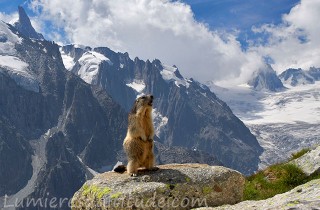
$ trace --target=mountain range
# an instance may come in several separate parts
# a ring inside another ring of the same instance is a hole
[[[115,52],[106,47],[91,48],[74,45],[60,46],[53,42],[45,40],[42,35],[35,31],[22,7],[19,7],[19,20],[13,26],[0,21],[0,172],[0,206],[3,201],[7,204],[18,203],[17,208],[23,209],[28,199],[38,198],[42,201],[58,198],[66,198],[60,209],[68,209],[67,201],[82,184],[99,172],[110,170],[117,161],[126,161],[122,149],[122,141],[126,132],[127,114],[137,96],[151,92],[155,98],[153,114],[156,132],[156,154],[158,163],[186,162],[195,162],[224,165],[240,171],[245,174],[250,174],[257,170],[262,149],[255,137],[240,119],[236,117],[226,103],[221,100],[206,86],[192,79],[186,79],[180,73],[177,67],[164,65],[160,60],[144,61],[137,58],[131,59],[127,53]],[[39,204],[35,209],[46,209]]]

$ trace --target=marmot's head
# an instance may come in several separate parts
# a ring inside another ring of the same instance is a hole
[[[145,95],[136,99],[131,111],[131,114],[135,114],[142,111],[150,111],[152,110],[153,100],[153,96],[151,95]]]

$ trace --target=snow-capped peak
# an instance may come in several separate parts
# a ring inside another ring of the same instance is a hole
[[[164,80],[169,81],[174,81],[176,86],[180,87],[179,86],[181,85],[186,86],[184,87],[188,88],[190,84],[189,84],[188,80],[184,79],[180,74],[177,67],[173,66],[169,66],[167,65],[161,64],[163,68],[160,72]]]
[[[98,74],[99,70],[99,66],[102,62],[106,61],[109,65],[113,65],[110,59],[99,53],[94,51],[86,51],[78,61],[81,66],[77,74],[86,82],[90,84],[92,84],[95,80]]]
[[[39,85],[35,77],[32,73],[28,71],[28,64],[22,61],[17,57],[17,53],[15,47],[16,44],[20,44],[22,42],[22,38],[12,32],[7,24],[1,21],[0,22],[0,71],[6,74],[12,78],[18,85],[24,88],[35,92],[39,92]]]

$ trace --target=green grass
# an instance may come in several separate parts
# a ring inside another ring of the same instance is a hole
[[[312,150],[305,148],[297,152],[292,154],[290,160],[290,161],[298,158],[302,156],[308,152]]]
[[[320,178],[320,173],[315,173],[308,176],[298,167],[295,165],[287,163],[273,165],[264,170],[257,173],[246,178],[244,193],[244,200],[260,200],[269,198],[274,196],[274,195],[286,192],[300,185],[312,180]],[[305,149],[293,154],[291,160],[296,159],[311,150],[308,149]]]

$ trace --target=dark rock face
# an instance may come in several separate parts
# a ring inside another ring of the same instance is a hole
[[[283,82],[291,85],[292,86],[302,85],[309,84],[314,84],[314,78],[308,74],[309,73],[305,71],[301,69],[302,68],[296,69],[291,68],[286,70],[279,75],[279,77]],[[316,76],[316,71],[314,71],[314,72]]]
[[[7,120],[1,114],[0,121],[0,129],[1,127],[0,136],[0,197],[6,194],[14,194],[26,184],[32,174],[31,158],[32,152],[31,148],[25,138],[21,134],[17,133],[15,127],[9,124]],[[0,75],[0,79],[3,83],[3,75]]]
[[[32,26],[31,22],[24,9],[22,8],[24,7],[19,6],[18,8],[19,14],[19,18],[18,22],[15,23],[14,26],[19,32],[20,33],[24,36],[29,38],[38,39],[44,39],[43,35],[39,33],[38,34]]]
[[[92,174],[87,167],[97,170],[108,165],[113,165],[116,161],[116,154],[122,147],[122,140],[126,132],[127,120],[127,115],[121,107],[101,88],[91,86],[64,68],[58,46],[51,42],[42,40],[32,41],[24,37],[21,43],[14,44],[15,57],[29,65],[25,71],[33,75],[39,86],[39,91],[29,90],[19,85],[10,76],[11,69],[1,69],[0,74],[0,187],[0,196],[7,195],[13,199],[18,199],[23,204],[29,198],[39,199],[62,198],[71,198],[73,194]],[[63,209],[68,208],[66,203],[58,208]],[[34,209],[44,209],[39,203]],[[8,26],[15,33],[17,32]],[[31,158],[32,154],[36,158]],[[27,209],[32,209],[30,205]]]
[[[281,81],[278,77],[276,73],[272,68],[270,65],[266,65],[265,69],[260,69],[256,72],[254,73],[252,78],[249,80],[248,84],[253,87],[253,89],[260,91],[261,90],[266,90],[276,92],[276,91],[280,91],[284,89],[284,87]]]
[[[74,57],[71,52],[80,52],[80,50],[74,49],[70,46],[62,47],[62,51],[72,57],[75,63],[71,71],[84,79],[87,79],[85,72],[93,72],[89,67],[88,55],[98,53],[100,56],[92,56],[92,59],[103,56],[107,58],[99,63],[97,72],[91,81],[91,84],[99,86],[105,89],[112,97],[117,102],[127,111],[129,111],[135,98],[140,94],[152,93],[155,97],[154,106],[154,118],[157,136],[160,138],[160,142],[166,146],[174,146],[187,148],[191,150],[198,150],[213,155],[224,165],[238,170],[246,174],[251,173],[256,170],[262,150],[256,139],[239,119],[235,116],[227,105],[219,99],[205,86],[191,79],[189,80],[183,78],[176,67],[169,67],[162,64],[159,60],[149,61],[144,61],[137,58],[131,60],[128,54],[116,53],[107,48],[101,47],[93,49],[87,48],[82,51],[83,55]],[[82,62],[85,55],[88,63]]]

